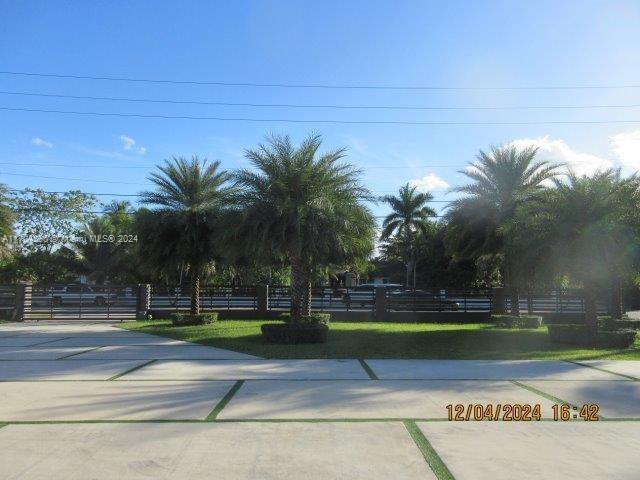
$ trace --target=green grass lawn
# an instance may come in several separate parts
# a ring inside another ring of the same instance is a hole
[[[131,330],[233,350],[268,358],[414,358],[437,359],[617,359],[621,360],[640,359],[640,340],[631,348],[625,350],[605,349],[580,349],[565,345],[552,344],[549,340],[546,328],[523,330],[500,329],[486,324],[435,324],[415,323],[331,322],[328,342],[324,344],[304,345],[272,345],[263,343],[260,332],[260,325],[269,321],[223,320],[211,325],[198,326],[172,327],[169,321],[158,320],[123,323],[122,327]]]

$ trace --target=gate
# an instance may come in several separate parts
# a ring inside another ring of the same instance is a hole
[[[137,288],[133,285],[83,285],[79,284],[53,285],[26,285],[24,317],[25,320],[50,320],[121,321],[135,319],[137,303]]]

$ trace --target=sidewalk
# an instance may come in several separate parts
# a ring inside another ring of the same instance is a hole
[[[109,325],[6,325],[0,326],[0,422],[0,460],[3,466],[2,478],[30,479],[143,478],[287,478],[404,479],[433,478],[482,479],[592,478],[637,478],[640,462],[636,455],[640,442],[640,361],[563,362],[549,361],[341,360],[264,360],[239,353],[115,328]],[[447,422],[448,404],[521,404],[540,405],[542,422],[481,421]],[[561,401],[578,407],[585,403],[599,404],[600,422],[553,421],[553,405]]]

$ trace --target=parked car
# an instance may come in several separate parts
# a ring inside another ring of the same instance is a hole
[[[374,301],[375,291],[376,288],[383,288],[391,292],[403,289],[401,284],[390,284],[392,283],[380,284],[368,283],[366,284],[362,284],[347,291],[342,298],[345,305],[349,308],[354,304],[359,305],[363,307],[367,305],[372,305]]]
[[[112,302],[116,297],[116,292],[100,291],[107,287],[94,287],[87,285],[69,285],[50,288],[48,295],[54,305],[57,306],[65,304],[77,304],[90,302],[100,306]]]
[[[453,300],[447,299],[445,293],[434,294],[433,292],[417,289],[402,289],[390,292],[390,296],[389,300],[393,309],[402,310],[444,311],[457,311],[460,307],[459,303]]]

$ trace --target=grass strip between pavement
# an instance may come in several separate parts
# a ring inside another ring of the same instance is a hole
[[[103,348],[103,346],[97,346],[92,348],[78,352],[57,358],[56,360],[60,360],[67,359],[74,356],[79,355],[97,350],[101,348]]]
[[[135,371],[151,364],[157,361],[158,360],[154,359],[137,366],[136,366],[125,371],[121,373],[115,375],[106,380],[109,381],[115,380],[134,371]]]
[[[405,421],[404,424],[407,430],[424,457],[429,466],[439,480],[455,480],[455,478],[437,453],[431,445],[423,433],[414,421]]]
[[[375,373],[371,368],[366,362],[366,361],[362,359],[358,359],[358,360],[360,364],[367,374],[371,380],[379,380],[379,379]]]
[[[232,398],[241,387],[244,383],[244,380],[238,380],[227,393],[207,416],[204,420],[209,422],[214,421],[225,406],[229,403]]]
[[[618,373],[599,367],[592,365],[570,360],[565,360],[565,362],[584,367],[592,368],[593,369],[607,373],[615,375],[631,380],[636,381],[640,381],[640,378],[624,374]]]
[[[542,391],[534,387],[525,384],[515,380],[510,380],[511,383],[515,385],[525,389],[529,391],[545,398],[555,403],[560,404],[567,404],[573,406],[575,406],[569,402],[565,401],[559,398]]]

